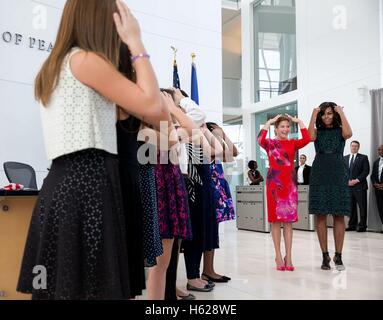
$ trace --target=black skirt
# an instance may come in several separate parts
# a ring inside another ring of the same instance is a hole
[[[128,299],[130,295],[128,257],[126,242],[125,222],[123,215],[118,162],[117,157],[101,150],[89,149],[61,157],[53,161],[51,169],[44,183],[32,217],[18,284],[18,291],[33,295],[32,299],[83,300]],[[46,289],[44,290],[34,284],[36,275],[32,272],[37,265],[46,268]]]

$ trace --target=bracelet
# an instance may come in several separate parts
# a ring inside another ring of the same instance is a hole
[[[131,62],[133,63],[139,59],[141,58],[145,58],[150,59],[150,55],[145,53],[141,53],[141,54],[134,56],[131,57]]]

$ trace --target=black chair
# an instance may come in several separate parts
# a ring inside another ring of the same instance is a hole
[[[10,183],[15,183],[22,184],[25,189],[38,190],[37,186],[36,175],[35,170],[29,165],[21,163],[13,162],[7,162],[3,164],[5,173]]]

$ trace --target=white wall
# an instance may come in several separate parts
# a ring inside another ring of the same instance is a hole
[[[253,44],[251,6],[251,0],[242,0],[243,36],[243,106],[245,110],[244,122],[246,142],[246,157],[255,158],[255,145],[256,133],[252,125],[252,114],[267,109],[294,101],[298,101],[299,116],[308,124],[312,109],[324,101],[333,101],[345,107],[345,111],[350,121],[354,134],[353,138],[361,141],[361,152],[370,155],[370,145],[371,123],[371,107],[368,90],[380,87],[382,83],[380,40],[380,19],[379,0],[297,0],[297,52],[298,74],[298,90],[294,92],[274,98],[272,100],[254,104],[251,99],[251,94],[253,86],[252,49]],[[339,13],[334,11],[339,5],[341,10],[345,10],[347,21],[345,29],[334,29],[334,23]],[[315,155],[313,143],[302,152],[307,154],[311,163]],[[362,103],[357,89],[362,86],[366,86],[366,100]]]
[[[7,182],[2,169],[2,163],[6,161],[16,161],[30,163],[37,171],[39,186],[45,176],[48,163],[46,159],[40,122],[39,108],[33,98],[33,80],[38,70],[48,53],[28,48],[28,37],[30,36],[54,42],[65,0],[1,0],[0,5],[0,125],[2,136],[0,150],[0,186]],[[178,47],[178,60],[181,84],[186,91],[190,92],[191,53],[196,52],[201,104],[208,114],[208,120],[222,123],[222,56],[221,33],[221,0],[126,0],[141,24],[145,44],[151,56],[161,87],[172,86],[172,53],[170,46]],[[45,4],[48,21],[46,30],[36,30],[33,23],[36,16],[33,11],[41,4]],[[23,34],[24,38],[20,46],[2,41],[1,34],[7,31]]]

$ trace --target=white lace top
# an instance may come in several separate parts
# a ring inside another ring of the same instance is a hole
[[[113,154],[117,154],[116,119],[116,107],[114,103],[109,101],[94,90],[77,80],[72,73],[70,67],[70,59],[74,53],[78,52],[79,48],[73,48],[64,61],[62,69],[59,78],[58,85],[52,95],[48,107],[41,106],[41,114],[46,151],[49,161],[64,155],[91,148],[101,149]]]

